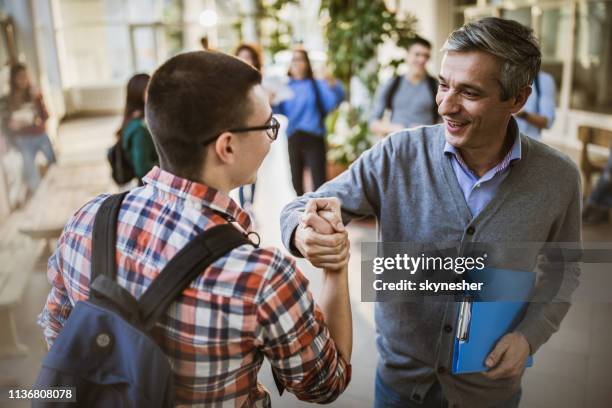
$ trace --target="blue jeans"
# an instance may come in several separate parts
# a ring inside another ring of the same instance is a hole
[[[23,176],[31,193],[34,192],[40,183],[41,177],[35,161],[37,153],[41,151],[50,165],[56,162],[56,157],[48,135],[44,133],[39,135],[23,135],[15,137],[14,141],[23,158]]]
[[[375,395],[374,408],[449,408],[448,402],[442,392],[441,385],[437,382],[432,386],[425,396],[422,401],[418,402],[404,396],[400,395],[386,384],[385,384],[377,373],[375,383]],[[518,408],[521,397],[521,389],[507,401],[492,408]]]

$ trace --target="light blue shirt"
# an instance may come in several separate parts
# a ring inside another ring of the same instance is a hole
[[[510,126],[510,132],[514,133],[514,140],[513,145],[504,159],[480,178],[470,170],[462,158],[459,151],[452,145],[445,143],[444,151],[447,156],[450,156],[454,172],[462,191],[467,204],[473,217],[476,217],[485,206],[490,202],[509,173],[511,162],[521,159],[521,146],[519,134],[515,123],[511,119]]]
[[[553,77],[549,74],[541,71],[538,73],[538,87],[532,85],[532,92],[525,105],[524,110],[529,113],[534,113],[545,117],[548,119],[546,127],[548,129],[551,127],[555,119],[555,113],[556,91],[555,83]],[[517,117],[516,119],[520,132],[538,140],[541,136],[541,130],[537,127],[529,123],[525,120]],[[538,89],[539,86],[539,95]]]

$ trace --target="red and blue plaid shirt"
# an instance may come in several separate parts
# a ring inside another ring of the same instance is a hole
[[[282,383],[299,398],[315,402],[327,402],[336,398],[350,382],[350,367],[339,354],[324,322],[323,316],[308,290],[308,282],[292,260],[275,248],[255,248],[245,245],[237,248],[215,262],[198,277],[169,308],[154,330],[153,335],[171,362],[175,376],[176,404],[199,404],[218,407],[271,406],[267,390],[257,382],[257,374],[266,356]],[[233,221],[245,231],[250,231],[250,218],[231,198],[215,189],[180,178],[155,167],[144,179],[145,186],[131,191],[124,200],[119,215],[116,258],[118,283],[138,298],[177,252],[200,233],[216,225]],[[50,348],[77,301],[89,299],[93,222],[97,211],[106,196],[101,195],[80,209],[66,225],[55,252],[49,260],[48,275],[52,288],[39,320]]]

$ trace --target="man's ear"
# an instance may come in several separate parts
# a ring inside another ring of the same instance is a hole
[[[513,103],[511,107],[511,113],[514,114],[520,112],[527,101],[532,92],[532,86],[526,86],[519,90],[516,96],[512,98]]]
[[[217,158],[221,163],[226,164],[232,164],[236,159],[236,138],[234,134],[230,132],[224,132],[215,141],[213,149]]]

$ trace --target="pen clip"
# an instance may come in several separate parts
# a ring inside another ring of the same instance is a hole
[[[460,307],[458,321],[457,326],[457,332],[456,336],[459,341],[464,342],[469,341],[469,327],[471,319],[471,314],[472,300],[471,296],[466,296],[462,302]]]

